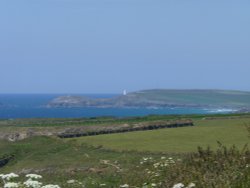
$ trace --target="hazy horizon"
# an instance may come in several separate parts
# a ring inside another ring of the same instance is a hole
[[[98,92],[100,93],[89,92],[81,93],[68,92],[68,93],[63,92],[61,93],[47,93],[43,92],[39,93],[32,92],[28,93],[22,92],[24,93],[4,93],[0,93],[0,95],[19,95],[17,94],[24,95],[22,94],[27,95],[32,94],[37,95],[41,94],[42,95],[63,95],[61,94],[68,95],[93,95],[103,95],[101,94],[108,95],[119,95],[119,94],[123,95],[123,92],[124,90],[121,91],[116,93],[110,93],[106,92],[102,93]],[[233,91],[238,92],[236,91],[243,92],[250,92],[250,90],[244,90],[226,89],[214,89],[216,88],[208,89],[190,88],[182,88],[178,89],[172,88],[149,88],[145,89],[137,90],[130,91],[126,90],[127,93],[137,92],[140,91],[157,90],[176,90],[180,91],[185,90],[183,91],[196,90],[205,90],[203,91],[209,90],[214,91],[212,90],[219,91]]]
[[[1,0],[0,5],[0,20],[1,24],[0,37],[0,93],[35,93],[39,94],[44,93],[52,94],[69,93],[79,94],[94,93],[102,93],[119,94],[125,89],[129,92],[155,88],[164,89],[213,89],[249,91],[250,69],[250,1],[245,0],[233,1],[218,1],[212,0],[208,2],[179,0],[175,1],[151,0],[64,0],[39,0],[35,1],[25,0]]]

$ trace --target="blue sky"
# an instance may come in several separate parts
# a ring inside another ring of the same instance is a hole
[[[250,1],[244,0],[233,1],[215,0],[205,1],[197,0],[71,0],[0,0],[0,93],[118,93],[125,89],[131,91],[154,88],[196,89],[204,89],[210,88],[225,89],[250,90]]]

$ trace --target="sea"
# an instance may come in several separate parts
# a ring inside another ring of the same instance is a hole
[[[184,107],[172,108],[96,108],[92,107],[70,108],[49,108],[45,106],[50,101],[59,96],[62,96],[66,94],[0,94],[0,119],[5,119],[28,118],[70,118],[93,117],[109,116],[118,117],[131,117],[135,116],[158,115],[197,114],[210,114],[227,113],[231,113],[235,111],[232,109],[217,109],[195,108]],[[81,94],[84,96],[95,98],[109,98],[114,97],[119,95],[116,94]]]

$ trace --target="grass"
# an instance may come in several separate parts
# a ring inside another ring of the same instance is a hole
[[[19,174],[32,173],[40,173],[44,178],[44,182],[50,183],[57,182],[63,187],[73,187],[66,184],[66,180],[74,179],[79,180],[89,187],[98,187],[99,184],[104,183],[111,187],[115,185],[120,185],[125,183],[124,179],[130,179],[128,171],[134,169],[135,166],[139,164],[141,158],[147,155],[146,153],[126,152],[118,152],[90,146],[75,143],[74,141],[69,142],[65,142],[62,139],[45,137],[36,137],[13,143],[3,141],[0,146],[1,154],[14,154],[15,158],[9,164],[2,168],[0,168],[0,174],[3,173],[15,172]],[[117,172],[117,168],[113,166],[113,164],[122,168],[124,172]],[[150,154],[150,156],[158,156],[160,159],[160,154]],[[103,164],[103,160],[108,161],[108,164]]]
[[[101,146],[105,148],[121,151],[132,150],[140,151],[163,152],[177,153],[190,152],[196,151],[197,146],[216,148],[218,140],[227,146],[235,145],[239,147],[243,147],[249,141],[247,137],[246,124],[250,123],[250,118],[245,118],[243,119],[227,119],[205,120],[195,120],[194,122],[195,126],[191,127],[187,127],[171,129],[167,129],[148,131],[144,131],[125,133],[121,134],[101,135],[89,137],[74,138],[68,140],[75,140],[79,143],[85,143],[96,146]]]
[[[0,174],[12,172],[18,173],[22,177],[16,181],[24,181],[25,174],[32,173],[42,174],[43,178],[43,183],[50,184],[58,184],[63,188],[78,188],[82,187],[95,188],[100,187],[100,184],[105,184],[105,188],[119,187],[124,184],[128,184],[132,187],[142,187],[146,184],[148,188],[152,188],[152,182],[159,188],[170,188],[175,184],[181,182],[187,185],[192,182],[196,184],[196,187],[221,188],[235,187],[246,188],[250,187],[250,168],[246,166],[250,163],[250,153],[248,149],[240,150],[234,147],[228,148],[221,146],[212,152],[210,149],[199,149],[199,151],[189,154],[175,155],[155,153],[137,152],[121,152],[108,150],[79,144],[73,141],[65,143],[62,139],[43,137],[36,137],[13,143],[5,143],[0,146],[0,150],[15,154],[15,159],[3,168],[0,168]],[[82,183],[68,184],[66,180],[73,180]],[[172,159],[168,159],[171,155]],[[0,187],[4,185],[0,183]]]
[[[81,118],[41,118],[19,119],[0,119],[0,129],[6,128],[11,129],[14,127],[18,128],[25,127],[23,128],[36,127],[40,128],[39,127],[43,128],[46,127],[53,128],[73,126],[87,126],[100,125],[98,126],[114,125],[126,123],[128,124],[133,123],[149,122],[151,121],[166,120],[191,119],[200,119],[208,117],[213,118],[250,118],[250,113],[243,113],[241,114],[238,113],[234,114],[215,114],[203,115],[199,114],[187,115],[151,115],[139,117],[127,117],[123,118],[107,117],[103,117]]]
[[[0,157],[13,154],[14,158],[5,166],[0,169],[0,173],[6,173],[15,172],[21,175],[21,179],[17,181],[23,181],[25,173],[35,173],[43,175],[43,183],[49,183],[58,184],[63,188],[77,188],[83,186],[79,184],[66,184],[67,180],[73,179],[85,185],[85,187],[92,188],[100,187],[100,184],[106,184],[107,188],[118,187],[126,183],[133,187],[141,187],[145,184],[150,188],[152,183],[156,183],[158,188],[170,188],[175,184],[181,182],[186,185],[192,182],[196,184],[196,187],[203,187],[224,188],[233,187],[246,188],[250,187],[250,168],[246,166],[250,165],[250,153],[248,149],[242,149],[246,143],[249,143],[248,133],[245,124],[250,124],[250,118],[244,115],[239,117],[233,116],[217,116],[210,118],[202,116],[192,116],[195,126],[189,127],[125,133],[119,134],[103,135],[69,139],[60,139],[56,137],[34,137],[16,142],[0,141]],[[175,163],[169,163],[168,157],[172,157]],[[6,126],[11,130],[16,128],[16,126],[10,127]],[[220,141],[223,145],[218,145],[217,141]],[[199,149],[197,152],[197,146],[203,146]],[[166,160],[161,158],[166,156]],[[160,164],[156,168],[155,164]],[[4,186],[0,182],[0,187]],[[208,145],[212,147],[207,148]],[[230,147],[233,145],[237,147]]]

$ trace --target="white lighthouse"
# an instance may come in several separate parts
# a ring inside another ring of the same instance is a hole
[[[127,95],[127,91],[125,90],[123,90],[123,94],[124,96]]]

